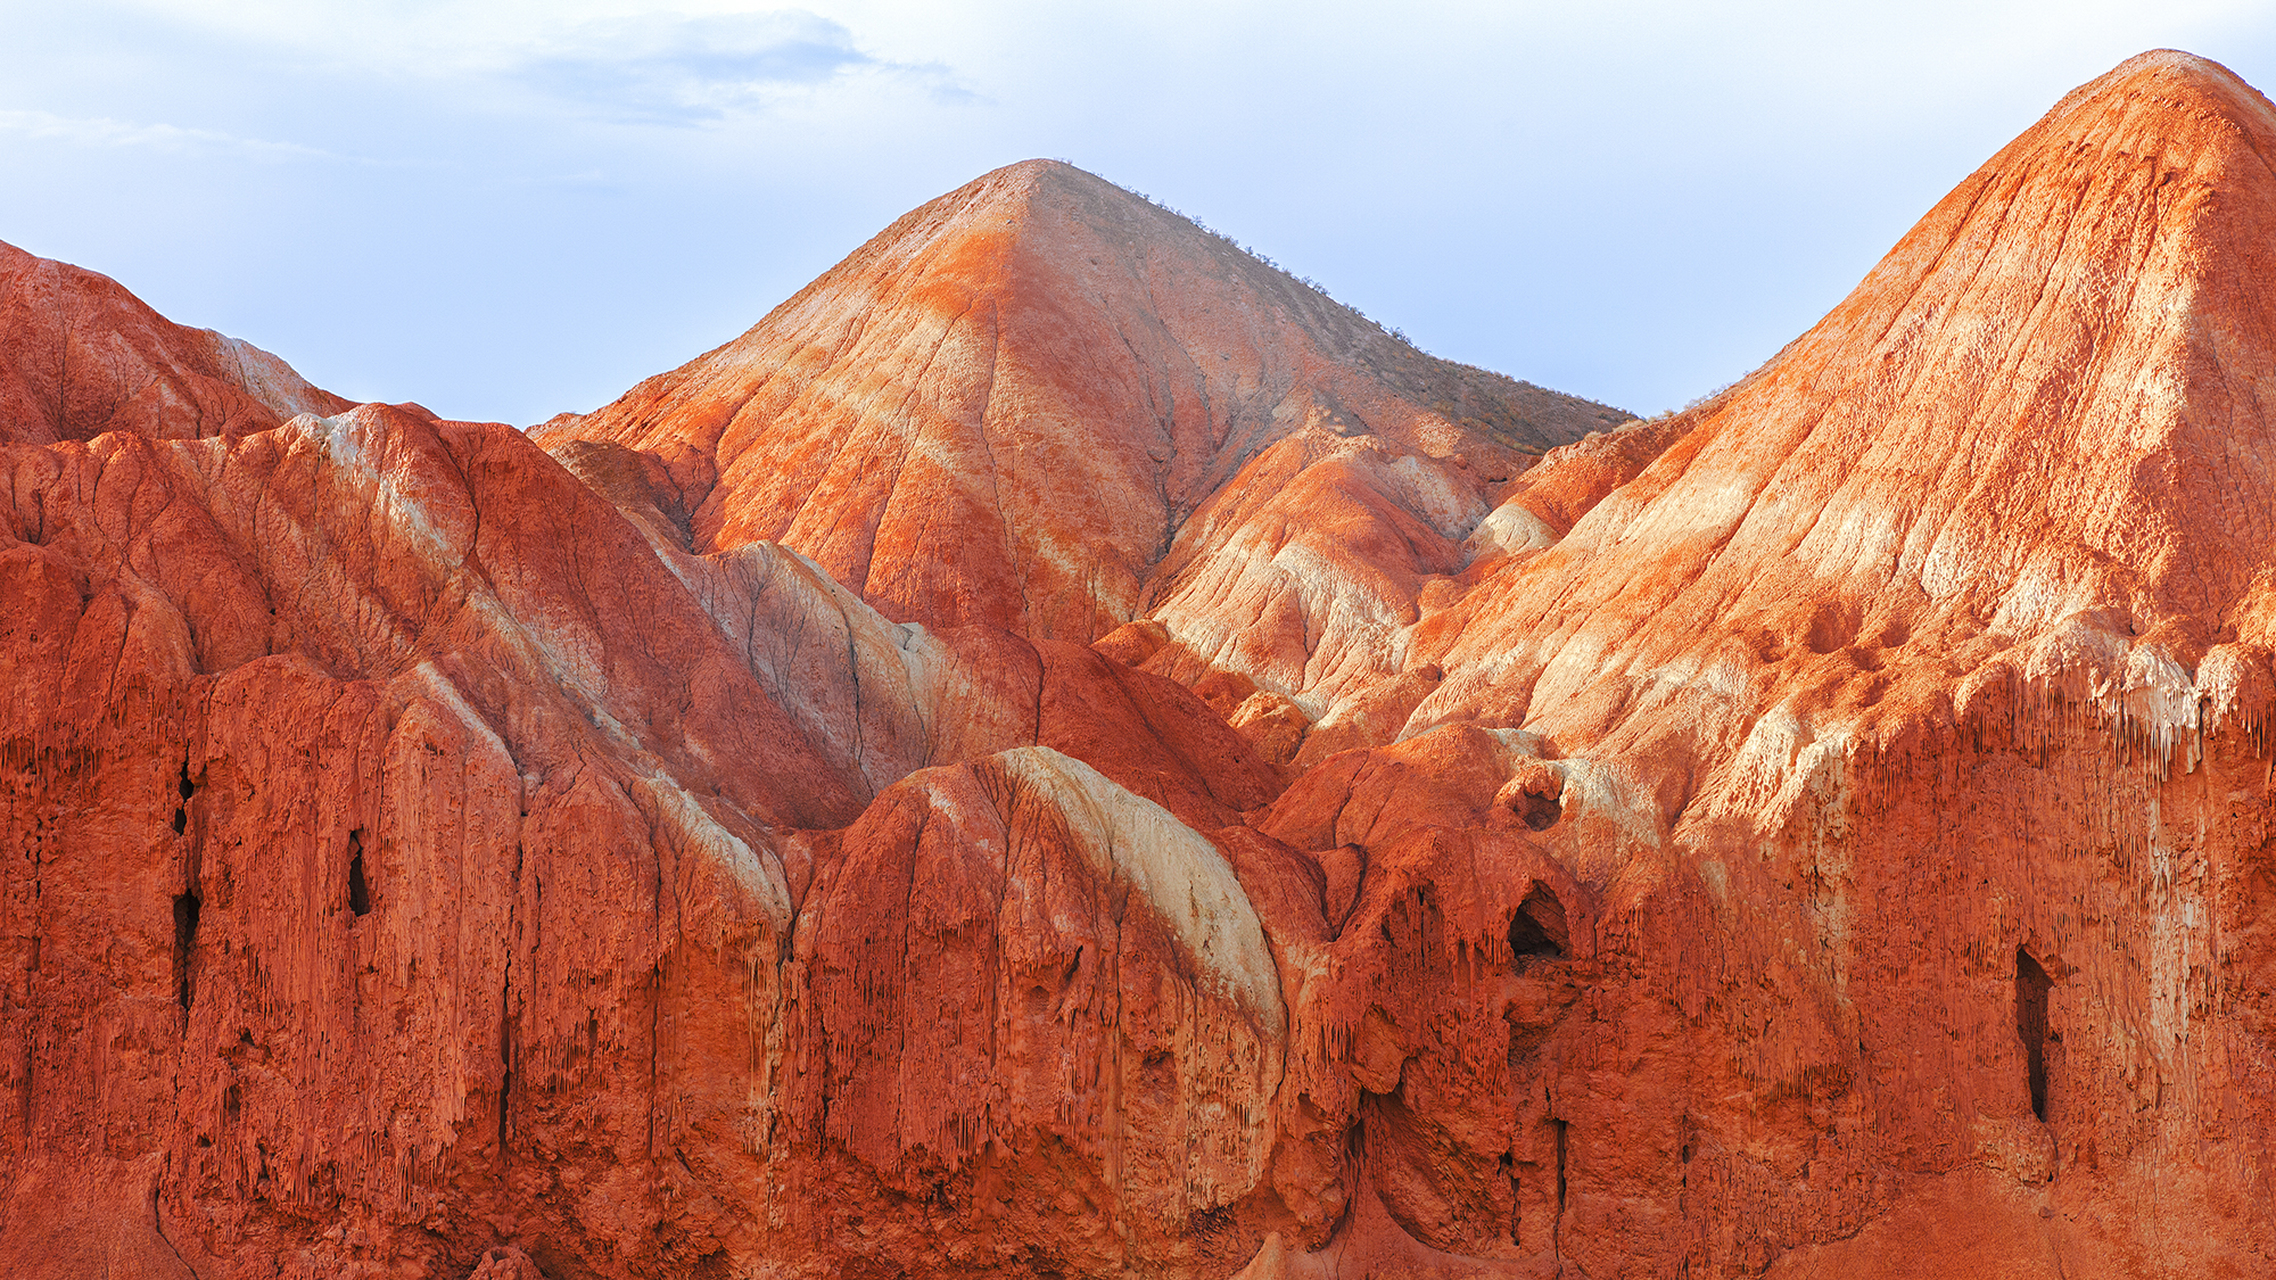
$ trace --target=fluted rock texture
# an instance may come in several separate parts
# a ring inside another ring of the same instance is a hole
[[[0,258],[0,1103],[0,1270],[35,1277],[1448,1276],[2262,1276],[2275,1269],[2276,955],[2270,720],[2276,712],[2276,303],[2276,108],[2215,64],[2155,52],[2079,90],[1939,204],[1826,320],[1710,404],[1651,422],[1427,357],[1202,229],[1061,164],[1014,165],[915,211],[736,341],[593,412],[520,431],[333,399],[250,347],[167,324],[106,280],[3,249]]]

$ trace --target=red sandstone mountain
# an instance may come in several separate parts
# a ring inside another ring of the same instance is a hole
[[[1418,355],[1204,232],[1061,165],[1006,169],[910,215],[736,343],[538,435],[335,401],[66,267],[6,259],[0,587],[0,1095],[0,1267],[36,1276],[1330,1275],[2255,1276],[2271,1269],[2271,1115],[2268,608],[2276,442],[2257,398],[2276,361],[2263,279],[2276,211],[2276,109],[2218,66],[2161,52],[2080,89],[1952,194],[1822,323],[1713,404],[1571,442],[1597,409]]]
[[[1518,468],[1523,457],[1624,420],[1627,414],[1420,354],[1352,312],[1198,226],[1063,163],[1033,161],[1000,170],[911,212],[732,343],[641,385],[593,415],[560,417],[533,432],[542,443],[599,438],[653,451],[666,462],[698,551],[724,550],[767,538],[805,555],[890,616],[945,626],[975,621],[1039,636],[1092,640],[1140,612],[1148,577],[1188,518],[1257,453],[1297,434],[1357,435],[1451,469],[1473,490]]]

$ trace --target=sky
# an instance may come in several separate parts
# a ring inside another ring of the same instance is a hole
[[[220,329],[280,354],[312,381],[352,398],[418,402],[445,416],[529,424],[601,403],[733,336],[903,212],[998,166],[1037,156],[1061,158],[1202,220],[1434,352],[1646,414],[1681,405],[1741,376],[1815,321],[1943,194],[2073,88],[2145,48],[2178,47],[2222,61],[2255,85],[2276,86],[2276,8],[2261,0],[1667,3],[1068,3],[1064,0],[820,0],[797,9],[704,0],[669,7],[621,0],[0,0],[0,241],[109,274],[176,322]]]

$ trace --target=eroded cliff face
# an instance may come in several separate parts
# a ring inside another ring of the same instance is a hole
[[[1015,165],[912,213],[742,338],[598,411],[532,433],[335,400],[216,337],[173,328],[104,280],[21,256],[0,260],[0,670],[0,1265],[24,1275],[625,1277],[782,1275],[2255,1276],[2274,1267],[2270,804],[2271,310],[2257,287],[2276,244],[2276,109],[2214,64],[2160,52],[2080,89],[1941,203],[1825,321],[1719,399],[1677,418],[1615,426],[1618,414],[1421,356],[1197,228],[1062,165]]]

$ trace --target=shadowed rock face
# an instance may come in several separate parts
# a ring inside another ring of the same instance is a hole
[[[333,399],[221,339],[173,328],[102,279],[18,255],[0,261],[0,672],[0,1267],[22,1275],[628,1277],[779,1275],[1594,1276],[2257,1276],[2276,1250],[2269,758],[2276,438],[2268,419],[2276,110],[2218,66],[2158,52],[2083,87],[1949,196],[1819,325],[1711,404],[1648,423],[1429,359],[1192,225],[1063,165],[1015,165],[914,212],[738,340],[592,414],[521,432]]]

